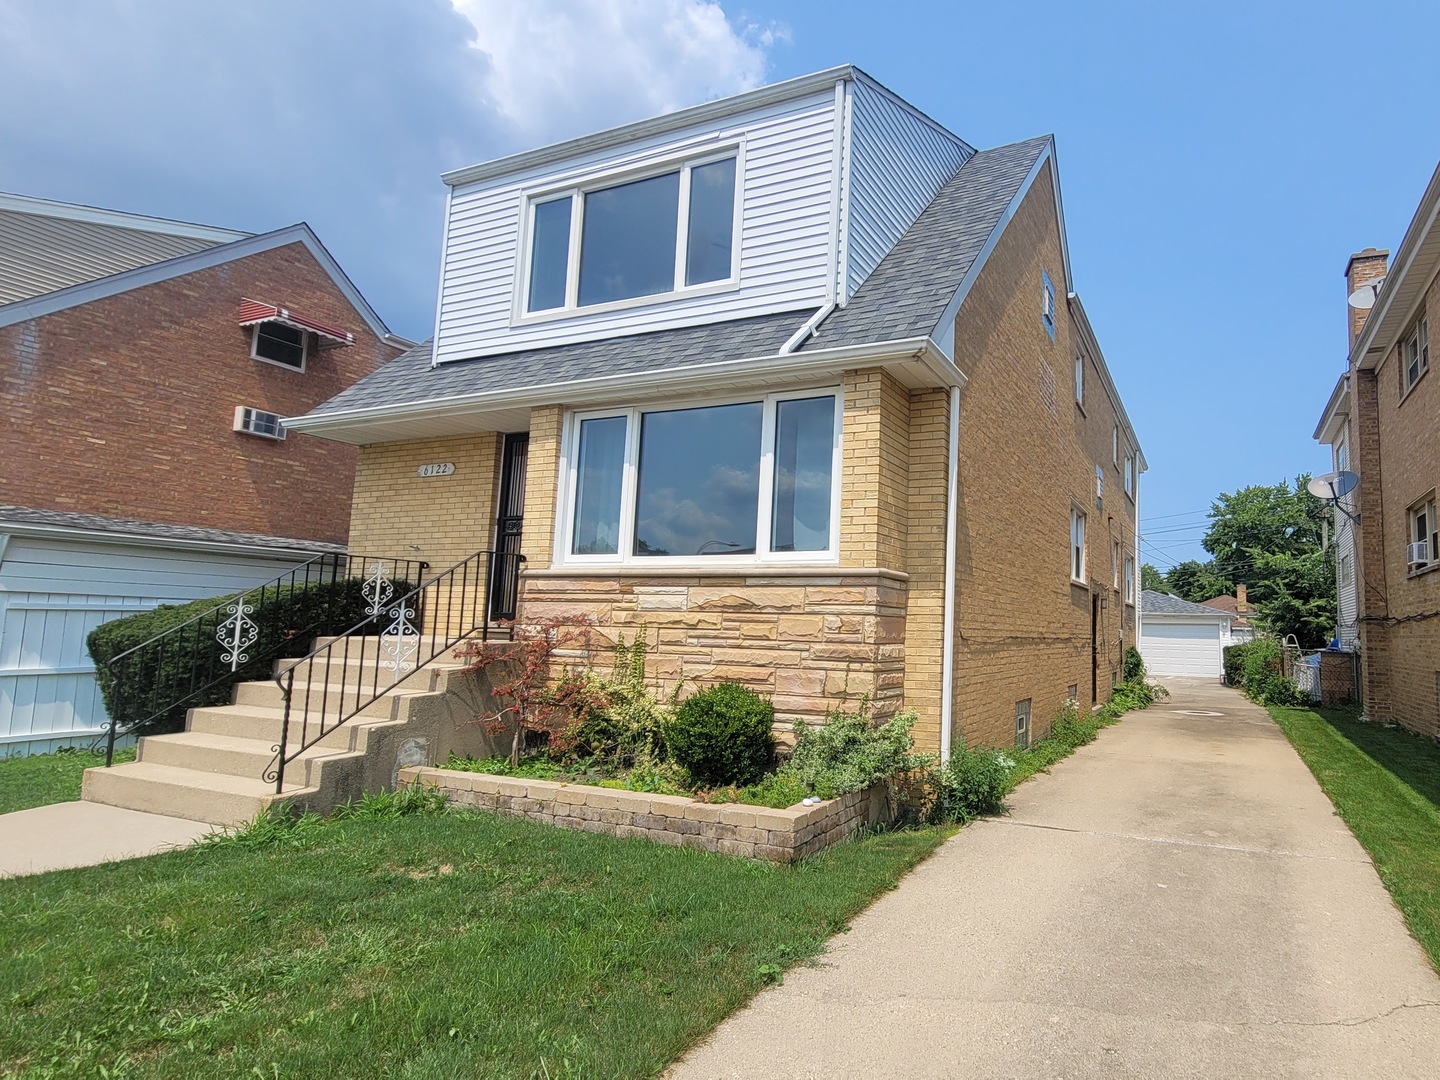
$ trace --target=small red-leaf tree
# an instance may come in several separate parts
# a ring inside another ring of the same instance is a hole
[[[584,656],[586,665],[595,640],[595,620],[587,614],[550,616],[535,623],[513,624],[510,642],[465,642],[455,656],[466,662],[466,672],[483,673],[491,679],[491,692],[501,706],[496,712],[476,718],[492,736],[510,735],[511,766],[518,766],[528,732],[545,733],[553,749],[563,753],[576,728],[596,707],[604,707],[583,671],[555,672],[556,653],[571,652]]]

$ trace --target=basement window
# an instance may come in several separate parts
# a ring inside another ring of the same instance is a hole
[[[1016,703],[1015,720],[1015,746],[1020,749],[1029,748],[1031,737],[1031,699],[1026,699]]]

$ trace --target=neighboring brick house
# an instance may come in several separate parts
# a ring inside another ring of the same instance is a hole
[[[1440,739],[1440,523],[1437,519],[1437,491],[1440,487],[1440,387],[1427,377],[1430,369],[1429,323],[1440,307],[1440,172],[1437,167],[1391,265],[1388,252],[1372,248],[1351,257],[1345,269],[1350,306],[1348,371],[1337,381],[1314,436],[1334,449],[1336,465],[1358,475],[1358,486],[1341,502],[1347,512],[1337,514],[1337,585],[1340,595],[1340,635],[1344,644],[1359,641],[1364,713],[1376,721],[1396,723]]]
[[[313,554],[345,544],[356,453],[351,447],[311,438],[286,438],[278,419],[325,401],[413,344],[391,335],[306,224],[257,235],[20,196],[0,194],[0,410],[0,732],[0,755],[93,740],[104,718],[83,642],[90,628],[119,614],[226,592],[267,579]]]
[[[610,634],[648,634],[652,674],[668,686],[737,679],[771,696],[781,719],[819,720],[829,706],[868,695],[879,714],[916,707],[920,745],[947,753],[953,742],[1009,744],[1040,734],[1065,699],[1106,700],[1135,632],[1136,504],[1144,458],[1071,280],[1053,143],[1047,136],[979,152],[852,67],[843,67],[446,175],[450,190],[436,337],[289,425],[361,447],[351,545],[402,550],[413,544],[437,568],[485,548],[517,543],[525,558],[519,619],[587,612]],[[416,476],[426,463],[455,466],[446,475]]]

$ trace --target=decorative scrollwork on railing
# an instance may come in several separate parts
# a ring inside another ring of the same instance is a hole
[[[411,621],[415,614],[414,608],[402,604],[390,610],[391,622],[380,637],[380,669],[392,672],[392,681],[397,681],[416,669],[415,657],[419,648],[418,632]]]
[[[262,780],[267,783],[276,783],[280,774],[280,759],[283,751],[283,747],[278,742],[270,747],[273,757],[271,762],[262,775]]]
[[[369,575],[362,586],[362,596],[367,602],[366,613],[372,617],[381,615],[392,596],[394,588],[392,580],[387,576],[385,562],[381,559],[372,564]]]
[[[230,617],[221,622],[217,629],[216,638],[222,649],[221,661],[229,666],[232,673],[242,664],[250,660],[247,651],[256,641],[259,633],[258,625],[248,617],[254,613],[255,609],[243,596],[222,608]]]

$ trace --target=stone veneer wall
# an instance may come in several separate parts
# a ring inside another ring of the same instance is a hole
[[[694,570],[600,572],[564,570],[528,570],[523,583],[523,618],[527,621],[580,613],[592,615],[604,636],[632,641],[642,632],[651,647],[649,670],[667,693],[682,680],[690,687],[734,680],[772,698],[778,723],[822,721],[827,707],[868,696],[877,715],[889,715],[900,707],[905,682],[905,575],[890,571],[829,569],[821,571],[777,568],[754,574],[702,575]],[[592,662],[603,665],[606,657],[592,657]]]
[[[884,783],[808,807],[773,809],[737,804],[712,804],[681,797],[413,766],[399,771],[400,784],[417,783],[445,791],[454,805],[494,811],[575,830],[634,838],[787,864],[830,846],[866,826],[890,822],[895,814]]]

